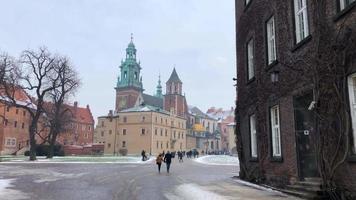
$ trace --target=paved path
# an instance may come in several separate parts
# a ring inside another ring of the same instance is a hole
[[[260,190],[245,186],[234,181],[231,177],[237,173],[237,166],[231,166],[205,165],[186,159],[184,163],[175,162],[172,164],[171,173],[167,174],[163,165],[162,173],[158,175],[155,163],[153,162],[145,164],[102,164],[98,163],[84,164],[67,163],[57,164],[46,163],[22,164],[0,164],[0,180],[10,180],[12,186],[6,189],[1,189],[1,181],[0,184],[0,200],[6,200],[32,199],[37,200],[114,200],[118,199],[122,200],[131,199],[157,200],[164,199],[172,200],[179,199],[202,199],[206,200],[213,199],[237,199],[250,200],[261,199],[265,200],[292,199],[296,199],[279,193]]]

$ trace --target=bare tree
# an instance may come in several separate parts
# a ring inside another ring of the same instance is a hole
[[[11,106],[19,107],[27,110],[31,117],[29,128],[30,154],[30,160],[36,160],[36,135],[40,118],[44,112],[44,108],[45,100],[51,91],[59,87],[58,81],[60,77],[56,70],[57,57],[53,55],[45,48],[40,48],[36,51],[28,50],[23,51],[17,65],[10,71],[6,75],[6,79],[2,86],[4,90],[6,98]],[[18,100],[17,95],[21,92],[28,97],[26,100]]]
[[[49,123],[49,132],[48,137],[50,148],[47,158],[52,158],[54,155],[54,148],[56,141],[57,137],[60,133],[65,132],[72,129],[71,125],[70,127],[73,118],[73,114],[68,106],[65,104],[70,96],[73,95],[77,88],[79,87],[80,83],[77,73],[72,66],[67,58],[64,57],[57,60],[56,68],[55,70],[59,77],[56,84],[60,86],[56,88],[49,93],[49,97],[50,103],[46,110],[46,115]]]

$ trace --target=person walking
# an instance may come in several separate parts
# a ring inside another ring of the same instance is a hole
[[[164,162],[166,163],[167,171],[167,173],[169,173],[170,167],[172,160],[172,155],[168,150],[164,158]]]
[[[142,150],[141,154],[142,158],[142,161],[145,161],[147,157],[146,158],[146,154],[145,150]]]
[[[178,156],[179,162],[183,162],[183,153],[179,151],[178,154]]]
[[[163,157],[162,154],[159,154],[156,159],[156,163],[158,166],[158,172],[160,173],[162,161],[163,161]]]

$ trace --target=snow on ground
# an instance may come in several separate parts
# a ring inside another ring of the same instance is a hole
[[[245,181],[244,181],[240,179],[234,179],[234,181],[240,184],[245,186],[254,188],[260,190],[265,191],[270,193],[274,193],[282,196],[286,196],[286,197],[288,196],[283,193],[275,190],[274,190],[270,188],[255,184]]]
[[[193,160],[199,163],[211,165],[232,165],[236,166],[239,165],[239,162],[237,157],[230,156],[226,155],[206,155],[208,156],[203,156],[195,159]]]
[[[7,176],[14,177],[19,177],[28,175],[35,176],[36,176],[36,180],[33,181],[36,183],[53,182],[58,180],[69,179],[74,179],[79,178],[87,174],[88,173],[63,173],[56,171],[51,170],[50,168],[46,169],[42,168],[43,169],[37,168],[26,168],[22,166],[4,165],[3,164],[0,168],[0,174],[6,174]]]
[[[153,161],[154,159],[152,156],[148,161],[143,161],[142,162],[141,157],[129,156],[79,156],[73,156],[55,157],[51,159],[47,159],[44,157],[37,157],[37,161],[30,161],[29,162],[28,157],[23,156],[21,157],[11,157],[3,159],[3,162],[0,162],[1,163],[78,163],[82,164],[99,163],[107,163],[128,164],[140,164],[149,163]]]
[[[12,183],[16,180],[14,179],[0,179],[0,199],[8,199],[17,200],[28,199],[28,196],[24,193],[23,192],[12,189],[9,189],[13,187],[14,187]]]
[[[183,184],[179,186],[175,189],[174,193],[169,193],[165,194],[166,198],[169,200],[217,200],[226,200],[227,198],[218,194],[209,191],[195,184]]]

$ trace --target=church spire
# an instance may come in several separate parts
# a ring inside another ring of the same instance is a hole
[[[137,51],[133,42],[133,34],[131,33],[130,41],[127,48],[126,49],[126,58],[121,63],[120,67],[121,71],[119,76],[117,79],[117,83],[116,88],[121,88],[132,87],[141,91],[143,91],[143,88],[142,81],[140,78],[140,73],[141,67],[139,62],[137,62],[136,57],[136,53]]]
[[[156,92],[155,96],[161,98],[163,98],[162,90],[161,81],[161,77],[159,74],[159,78]]]

